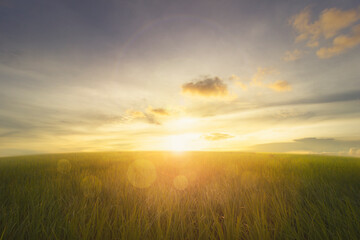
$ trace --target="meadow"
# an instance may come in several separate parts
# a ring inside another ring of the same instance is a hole
[[[312,155],[264,154],[230,152],[186,152],[182,153],[160,152],[111,152],[107,153],[76,153],[0,158],[0,239],[360,239],[360,158]]]

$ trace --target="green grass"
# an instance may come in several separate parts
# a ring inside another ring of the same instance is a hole
[[[121,153],[82,153],[0,158],[0,239],[212,239],[360,239],[360,158],[351,158],[307,155],[297,155],[197,152],[177,155],[163,152],[125,152]]]

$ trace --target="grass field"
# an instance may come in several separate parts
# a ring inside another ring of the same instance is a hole
[[[0,158],[0,239],[360,239],[360,159],[356,158],[305,155],[199,152],[177,154],[162,152],[125,152],[121,153],[80,153]]]

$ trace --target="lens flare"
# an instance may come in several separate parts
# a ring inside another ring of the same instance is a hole
[[[127,176],[128,180],[134,187],[141,188],[146,188],[151,186],[156,179],[157,176],[155,167],[151,161],[145,160],[135,160],[129,167],[127,172]]]
[[[100,180],[95,176],[87,176],[83,178],[81,182],[81,188],[85,197],[90,198],[98,196],[101,192],[102,188],[102,185],[101,180]]]
[[[66,159],[62,159],[58,161],[57,166],[57,171],[63,174],[69,173],[71,169],[71,163]]]
[[[188,181],[187,177],[183,175],[180,175],[176,177],[175,178],[173,182],[174,187],[179,190],[184,190],[186,189],[188,185]]]

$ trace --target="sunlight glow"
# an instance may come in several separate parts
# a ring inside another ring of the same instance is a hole
[[[196,123],[198,122],[196,118],[185,117],[183,118],[177,119],[172,121],[167,124],[167,127],[170,129],[178,129],[176,130],[183,129],[194,128]]]
[[[170,150],[178,152],[184,151],[188,149],[188,144],[186,136],[182,135],[175,135],[170,137]]]
[[[198,147],[193,140],[197,138],[193,136],[195,135],[193,134],[181,134],[179,135],[175,135],[169,136],[166,140],[166,144],[165,149],[176,152],[180,152],[192,150],[197,149],[199,146]]]

